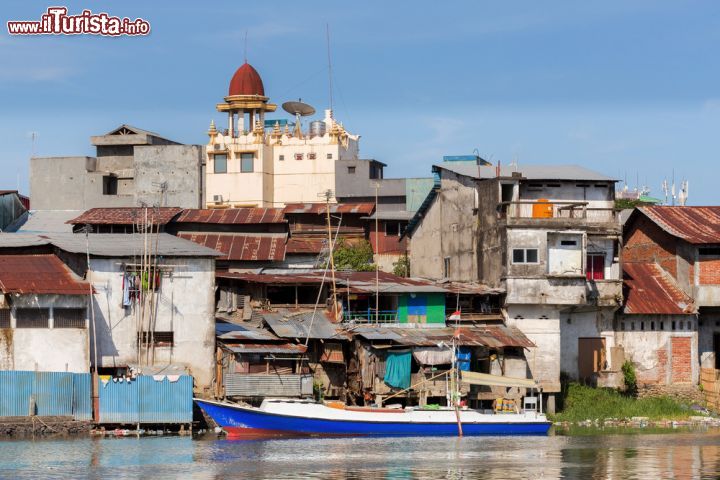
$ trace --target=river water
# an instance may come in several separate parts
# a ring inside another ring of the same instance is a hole
[[[0,478],[196,478],[200,479],[237,478],[297,479],[301,478],[364,479],[449,479],[574,478],[632,479],[637,478],[718,478],[720,474],[720,431],[694,433],[559,435],[539,437],[394,438],[316,439],[298,439],[255,441],[228,440],[211,435],[199,437],[86,438],[0,441]]]

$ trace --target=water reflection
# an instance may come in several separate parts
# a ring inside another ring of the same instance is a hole
[[[362,479],[420,479],[577,478],[629,479],[638,478],[718,478],[720,474],[720,432],[691,433],[525,437],[411,438],[297,439],[262,441],[236,441],[209,437],[193,439],[187,437],[23,440],[0,441],[0,478],[97,478],[104,477],[127,478],[147,477],[162,478],[261,478],[284,479],[313,478]]]

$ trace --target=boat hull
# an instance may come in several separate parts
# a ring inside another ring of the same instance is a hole
[[[376,414],[372,420],[363,420],[361,415],[353,415],[357,418],[319,418],[312,416],[296,414],[285,414],[264,411],[258,408],[246,407],[201,400],[197,400],[200,407],[220,426],[232,437],[245,437],[249,438],[283,436],[458,436],[458,426],[456,421],[448,421],[448,415],[442,415],[446,418],[433,421],[433,412],[424,412],[429,420],[409,418],[409,414],[403,412]],[[463,435],[546,435],[551,424],[542,417],[524,420],[525,416],[497,415],[484,415],[488,417],[498,417],[488,421],[477,420],[467,422],[463,417],[467,412],[461,412]],[[503,422],[503,416],[509,420]]]

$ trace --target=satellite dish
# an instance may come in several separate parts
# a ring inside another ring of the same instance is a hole
[[[304,103],[300,101],[289,101],[282,104],[282,108],[287,112],[297,117],[300,116],[307,116],[315,114],[315,109],[311,105]]]

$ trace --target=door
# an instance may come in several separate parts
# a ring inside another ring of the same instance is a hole
[[[604,280],[605,258],[605,254],[588,253],[587,257],[586,268],[586,276],[588,280]]]
[[[594,374],[604,370],[606,361],[605,358],[605,339],[601,337],[595,337],[591,338],[578,338],[578,375],[581,380],[588,379]]]
[[[715,360],[715,369],[720,369],[720,333],[713,333],[713,349]]]

